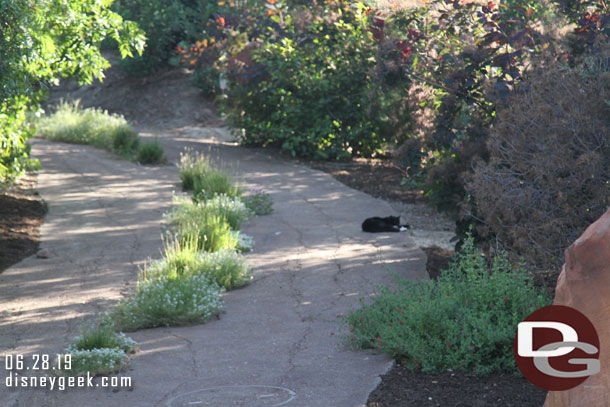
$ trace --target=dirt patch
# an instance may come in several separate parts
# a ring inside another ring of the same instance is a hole
[[[350,187],[366,193],[374,197],[380,198],[391,201],[399,201],[405,203],[424,203],[425,199],[422,195],[422,191],[410,190],[400,184],[404,177],[404,171],[390,160],[372,159],[356,159],[347,163],[323,162],[308,162],[311,167],[321,170],[330,174],[339,181]]]
[[[119,54],[107,51],[102,54],[114,65],[105,72],[104,82],[94,81],[91,85],[80,86],[72,79],[63,79],[59,87],[53,88],[49,99],[45,105],[46,110],[53,111],[53,106],[64,100],[72,101],[77,100],[82,108],[94,107],[101,108],[110,112],[124,115],[138,131],[142,126],[162,128],[187,126],[191,125],[215,127],[224,125],[224,122],[217,113],[213,102],[202,97],[200,92],[191,81],[191,71],[185,69],[165,68],[152,75],[144,77],[128,76],[117,63],[120,59]]]
[[[36,175],[26,175],[13,185],[0,187],[0,272],[17,263],[23,259],[37,252],[39,247],[40,227],[47,210],[46,204],[35,190],[36,184]]]
[[[427,374],[419,372],[412,372],[397,363],[386,375],[382,376],[382,383],[370,394],[366,407],[413,407],[430,406],[453,407],[539,407],[543,405],[546,395],[545,391],[534,386],[522,377],[512,375],[494,374],[484,377],[474,376],[461,373],[446,372],[441,374]]]

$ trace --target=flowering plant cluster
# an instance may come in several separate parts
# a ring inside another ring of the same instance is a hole
[[[125,330],[129,331],[160,326],[169,326],[202,323],[219,314],[222,309],[222,302],[219,296],[222,290],[215,282],[205,275],[191,275],[183,277],[175,278],[161,276],[156,279],[144,279],[139,281],[136,291],[125,300],[118,304],[111,312],[113,320]]]
[[[239,233],[239,226],[255,215],[240,197],[241,189],[235,186],[227,174],[217,168],[203,155],[188,151],[181,156],[180,171],[183,188],[197,194],[191,199],[174,196],[174,208],[164,215],[174,235],[166,240],[163,259],[150,261],[140,272],[137,289],[110,312],[110,319],[124,330],[132,330],[150,327],[202,323],[219,314],[223,307],[220,295],[222,291],[244,286],[251,280],[251,271],[238,251],[250,251],[253,246],[253,238]],[[206,190],[205,194],[198,193]],[[223,186],[218,188],[210,186]]]
[[[77,376],[88,372],[93,376],[115,373],[126,367],[129,362],[128,354],[135,352],[138,348],[138,344],[123,333],[116,332],[114,326],[110,321],[103,321],[98,323],[85,325],[81,330],[81,334],[75,337],[70,345],[66,348],[64,353],[71,356],[70,370],[66,369],[66,364],[56,361],[58,369],[55,369],[58,374]]]

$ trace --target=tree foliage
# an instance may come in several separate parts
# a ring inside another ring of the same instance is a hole
[[[127,21],[109,9],[113,0],[66,0],[1,0],[0,5],[0,180],[12,180],[33,162],[29,158],[29,148],[26,140],[32,135],[24,124],[26,111],[40,101],[48,84],[56,83],[61,77],[74,77],[81,83],[91,83],[94,78],[102,79],[104,69],[110,65],[100,52],[101,42],[106,38],[114,38],[123,57],[132,56],[134,51],[141,53],[144,46],[144,34],[135,23]]]

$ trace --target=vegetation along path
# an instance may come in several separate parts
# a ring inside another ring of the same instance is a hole
[[[164,147],[170,163],[175,163],[186,146],[205,153],[231,168],[246,189],[263,188],[274,198],[274,214],[253,219],[242,230],[256,239],[254,251],[245,257],[254,270],[251,285],[223,294],[225,306],[220,318],[202,325],[142,330],[129,335],[141,344],[128,369],[120,374],[132,378],[132,387],[117,389],[90,388],[59,391],[23,388],[3,392],[0,397],[1,406],[127,406],[134,407],[204,405],[217,406],[362,406],[392,362],[386,355],[351,349],[340,337],[344,330],[340,317],[380,284],[392,284],[388,269],[410,279],[426,279],[425,256],[406,233],[371,235],[360,232],[360,224],[365,217],[395,213],[387,203],[347,187],[326,174],[279,158],[271,152],[238,147],[206,106],[188,105],[197,95],[180,92],[180,99],[164,99],[162,85],[146,85],[153,94],[151,101],[133,92],[113,95],[127,107],[147,113],[125,112],[136,123],[143,138],[157,136]],[[175,164],[147,167],[121,160],[104,151],[92,147],[35,140],[33,152],[45,169],[39,173],[39,191],[50,207],[41,232],[41,247],[48,250],[48,258],[30,257],[0,275],[0,354],[55,354],[61,352],[84,319],[105,310],[135,284],[138,269],[149,258],[160,258],[162,214],[171,208],[172,192],[181,189]],[[107,87],[85,89],[102,105]],[[154,112],[149,105],[162,106]],[[170,86],[182,86],[169,80]]]

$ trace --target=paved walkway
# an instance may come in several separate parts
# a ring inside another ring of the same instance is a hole
[[[131,367],[120,375],[132,377],[132,388],[116,390],[102,388],[69,390],[8,389],[3,385],[7,373],[1,365],[0,405],[9,407],[82,406],[149,407],[153,406],[350,407],[362,406],[382,375],[392,364],[385,355],[350,349],[340,337],[345,331],[339,318],[379,284],[392,283],[388,269],[411,279],[425,278],[425,256],[405,234],[363,234],[359,224],[368,216],[393,214],[390,205],[347,187],[322,172],[279,159],[264,151],[240,148],[230,143],[225,130],[185,128],[168,132],[149,130],[149,135],[159,136],[172,163],[177,161],[179,153],[186,145],[214,156],[233,169],[247,188],[264,188],[274,199],[275,214],[252,219],[242,230],[255,238],[255,249],[246,259],[256,269],[252,285],[224,294],[225,310],[220,319],[196,326],[142,330],[129,335],[139,342],[142,350],[132,357]],[[134,285],[138,269],[148,258],[160,258],[162,214],[170,208],[172,192],[180,190],[176,166],[144,167],[117,159],[105,152],[90,147],[35,140],[33,152],[45,168],[39,174],[39,191],[51,208],[42,227],[42,247],[50,249],[50,259],[31,257],[0,274],[0,354],[59,354],[75,334],[83,320],[106,309]]]

